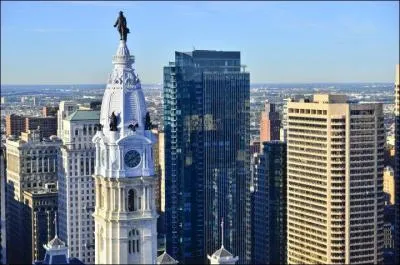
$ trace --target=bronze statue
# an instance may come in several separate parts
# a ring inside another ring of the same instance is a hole
[[[127,24],[126,19],[124,16],[122,11],[119,12],[119,17],[118,17],[116,22],[114,25],[114,27],[117,27],[118,31],[120,34],[120,40],[128,41],[127,40],[127,34],[131,32],[130,31],[128,27],[127,29]]]
[[[110,131],[115,131],[119,130],[117,128],[117,117],[114,113],[113,111],[110,118]]]

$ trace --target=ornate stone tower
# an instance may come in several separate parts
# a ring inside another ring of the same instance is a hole
[[[154,170],[152,150],[155,139],[151,131],[150,119],[147,114],[145,101],[140,82],[133,68],[134,58],[130,53],[126,44],[126,40],[122,39],[113,60],[114,68],[109,77],[106,89],[103,97],[99,124],[93,140],[96,147],[95,174],[96,205],[94,214],[95,222],[95,264],[156,264],[157,240],[156,224],[157,216],[155,207],[154,186]]]

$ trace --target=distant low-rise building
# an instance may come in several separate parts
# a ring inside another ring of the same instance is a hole
[[[25,126],[26,128],[25,121],[25,117],[19,115],[13,114],[9,114],[11,115],[6,115],[6,136],[10,136],[13,135],[19,137],[21,133],[25,131]]]
[[[15,135],[13,136],[19,137],[22,132],[26,132],[29,130],[37,130],[40,126],[40,137],[43,138],[52,136],[57,134],[57,117],[30,117],[22,116],[14,114],[6,115],[6,136]]]

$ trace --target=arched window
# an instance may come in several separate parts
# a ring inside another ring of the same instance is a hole
[[[136,198],[136,193],[134,189],[130,189],[128,193],[128,210],[131,211],[135,211],[136,209],[136,204],[135,206]]]
[[[130,254],[139,253],[140,251],[140,242],[139,231],[135,229],[132,229],[128,234],[128,253]]]

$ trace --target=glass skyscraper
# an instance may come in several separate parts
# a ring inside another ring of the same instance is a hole
[[[250,90],[249,73],[241,72],[240,65],[240,52],[207,51],[197,50],[191,52],[175,52],[175,61],[164,67],[164,104],[166,207],[167,252],[181,263],[206,263],[206,256],[220,247],[220,224],[224,217],[224,246],[235,255],[240,257],[239,263],[249,262],[251,254],[250,219],[250,204],[249,189],[250,185],[249,164],[249,126]]]
[[[252,238],[253,264],[286,264],[286,239],[287,235],[286,226],[286,201],[287,195],[286,152],[286,143],[278,141],[268,141],[262,143],[263,148],[261,154],[256,158],[257,162],[254,165],[253,191],[252,220]]]

